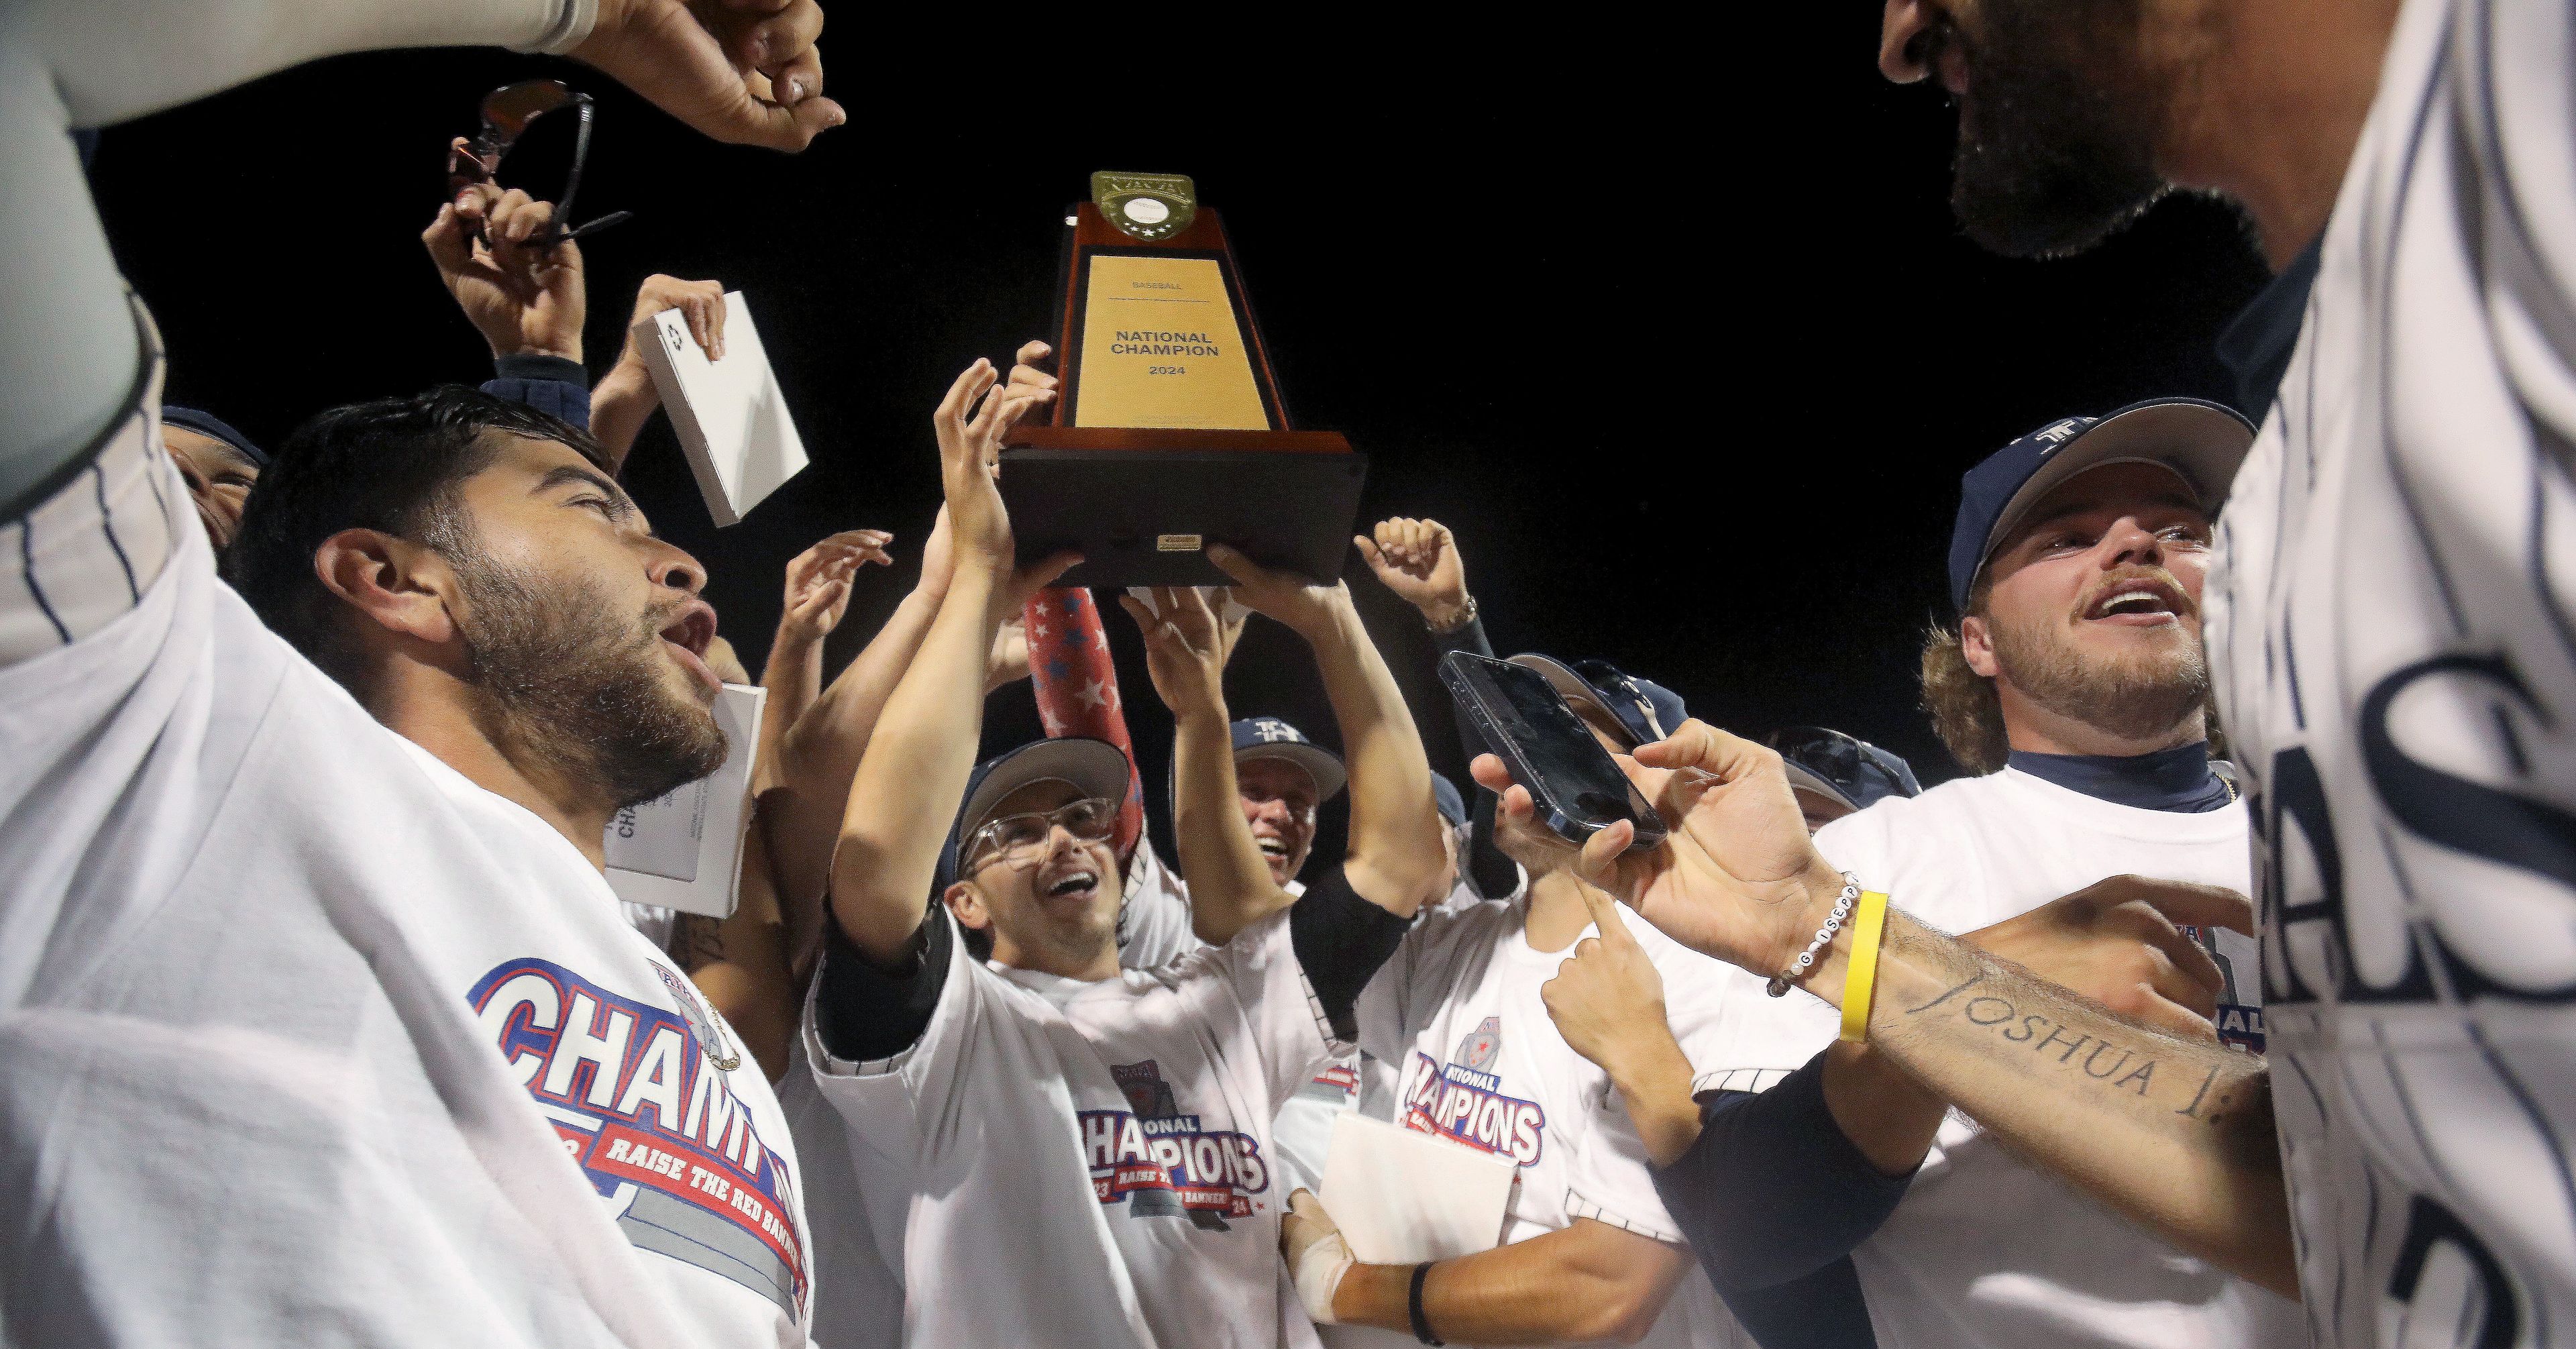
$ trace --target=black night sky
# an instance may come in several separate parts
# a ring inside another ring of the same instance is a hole
[[[1915,707],[1914,652],[1944,602],[1941,568],[1962,469],[2042,421],[2165,393],[2228,396],[2209,342],[2264,276],[2237,218],[2212,202],[2174,199],[2088,258],[2042,263],[1994,259],[1959,237],[1945,206],[1951,116],[1933,94],[1876,78],[1874,8],[1821,5],[1729,57],[1764,71],[1759,83],[1566,50],[1377,57],[1367,71],[1314,63],[1275,78],[1208,63],[1188,90],[1124,98],[1069,56],[986,69],[981,39],[910,56],[845,12],[823,41],[832,87],[854,118],[801,158],[708,144],[598,75],[570,64],[477,51],[383,54],[330,61],[107,132],[93,175],[116,251],[168,340],[171,400],[207,407],[270,444],[326,405],[489,376],[483,346],[443,293],[415,237],[438,205],[445,137],[471,131],[478,96],[506,81],[552,72],[601,99],[581,216],[631,208],[638,219],[590,241],[589,368],[608,369],[638,279],[652,271],[719,279],[748,295],[816,466],[735,528],[714,530],[667,428],[656,419],[626,476],[661,531],[711,564],[723,628],[757,671],[788,558],[829,530],[864,525],[895,530],[899,565],[867,575],[833,651],[844,660],[906,590],[938,496],[928,412],[958,368],[1047,332],[1061,214],[1096,168],[1188,173],[1227,223],[1296,424],[1343,431],[1374,460],[1363,516],[1432,515],[1454,527],[1496,646],[1609,659],[1682,692],[1697,714],[1752,734],[1794,722],[1834,725],[1907,754],[1927,782],[1956,774]],[[1353,591],[1423,720],[1436,768],[1463,772],[1418,621],[1351,556]],[[1235,714],[1276,713],[1336,738],[1299,642],[1256,624],[1229,681]],[[1169,733],[1123,614],[1111,626],[1148,780],[1159,779]],[[995,696],[988,748],[1039,733],[1025,687]],[[503,175],[544,189],[548,128]]]

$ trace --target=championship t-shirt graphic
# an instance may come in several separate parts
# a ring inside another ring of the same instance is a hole
[[[1546,1122],[1544,1109],[1537,1103],[1505,1094],[1499,1069],[1503,1038],[1500,1016],[1487,1016],[1461,1040],[1447,1065],[1438,1063],[1420,1050],[1414,1051],[1405,1084],[1402,1123],[1412,1130],[1444,1136],[1485,1152],[1511,1158],[1518,1166],[1529,1167],[1542,1155]]]
[[[1252,1198],[1269,1188],[1269,1169],[1256,1139],[1241,1132],[1203,1129],[1198,1114],[1184,1112],[1155,1060],[1110,1065],[1111,1073],[1130,1103],[1130,1111],[1077,1111],[1096,1198],[1103,1204],[1125,1204],[1134,1217],[1184,1217],[1201,1230],[1228,1231],[1225,1219],[1252,1217]]]
[[[800,1211],[787,1167],[760,1139],[751,1110],[733,1091],[727,1074],[748,1062],[684,977],[655,966],[678,1011],[620,996],[555,963],[532,957],[503,962],[475,984],[467,997],[516,1073],[634,1244],[731,1279],[770,1299],[791,1317],[799,1317],[809,1287],[795,1215]]]

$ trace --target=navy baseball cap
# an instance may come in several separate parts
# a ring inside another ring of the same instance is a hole
[[[1953,607],[1964,613],[1977,575],[1993,552],[2047,493],[2088,469],[2116,463],[2153,463],[2170,470],[2185,483],[2204,512],[2215,515],[2252,443],[2255,427],[2240,414],[2220,404],[2192,398],[2160,398],[2134,403],[2101,417],[2073,417],[2056,420],[2012,442],[1963,474],[1961,499],[1947,560]]]
[[[1667,738],[1689,717],[1681,696],[1654,682],[1631,676],[1605,660],[1591,659],[1565,663],[1541,654],[1526,653],[1509,658],[1509,663],[1532,669],[1543,675],[1570,705],[1588,706],[1608,716],[1626,730],[1629,748]]]
[[[246,456],[258,467],[265,471],[270,461],[269,456],[242,432],[209,413],[193,408],[165,404],[161,410],[163,424],[179,426],[225,442]]]
[[[1444,775],[1436,772],[1431,774],[1433,795],[1436,808],[1444,820],[1454,828],[1468,823],[1468,813],[1464,799],[1458,787]]]
[[[1839,800],[1854,812],[1891,796],[1914,797],[1922,790],[1906,759],[1848,734],[1822,727],[1790,727],[1774,732],[1770,745],[1782,754],[1790,784]]]
[[[1059,781],[1069,784],[1085,798],[1124,802],[1130,771],[1126,754],[1106,741],[1081,736],[1035,740],[983,762],[971,775],[950,832],[941,850],[932,895],[941,894],[959,878],[960,850],[1000,802],[1019,789],[1036,782]]]
[[[1263,759],[1282,760],[1305,770],[1316,783],[1318,803],[1332,799],[1345,788],[1347,772],[1340,758],[1312,742],[1301,730],[1279,718],[1263,716],[1234,721],[1231,726],[1233,751],[1238,764]]]

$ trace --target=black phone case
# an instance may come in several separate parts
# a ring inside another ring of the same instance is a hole
[[[1487,659],[1464,652],[1451,652],[1438,663],[1438,673],[1445,687],[1467,713],[1484,739],[1506,763],[1515,782],[1528,788],[1543,824],[1557,836],[1579,846],[1601,827],[1570,814],[1529,762],[1493,707],[1467,662]],[[1656,846],[1668,833],[1660,817],[1650,809],[1639,810],[1641,797],[1630,784],[1625,804],[1635,832],[1629,851]]]

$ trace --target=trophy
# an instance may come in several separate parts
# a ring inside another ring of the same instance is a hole
[[[1261,563],[1328,582],[1340,576],[1367,464],[1340,433],[1293,429],[1221,223],[1184,176],[1102,172],[1092,175],[1093,198],[1066,217],[1056,350],[1059,387],[1050,422],[1016,427],[1001,457],[1000,484],[1024,563],[1072,548],[1086,559],[1059,583],[1066,586],[1223,585],[1228,579],[1201,555],[1205,544],[1226,543]]]

